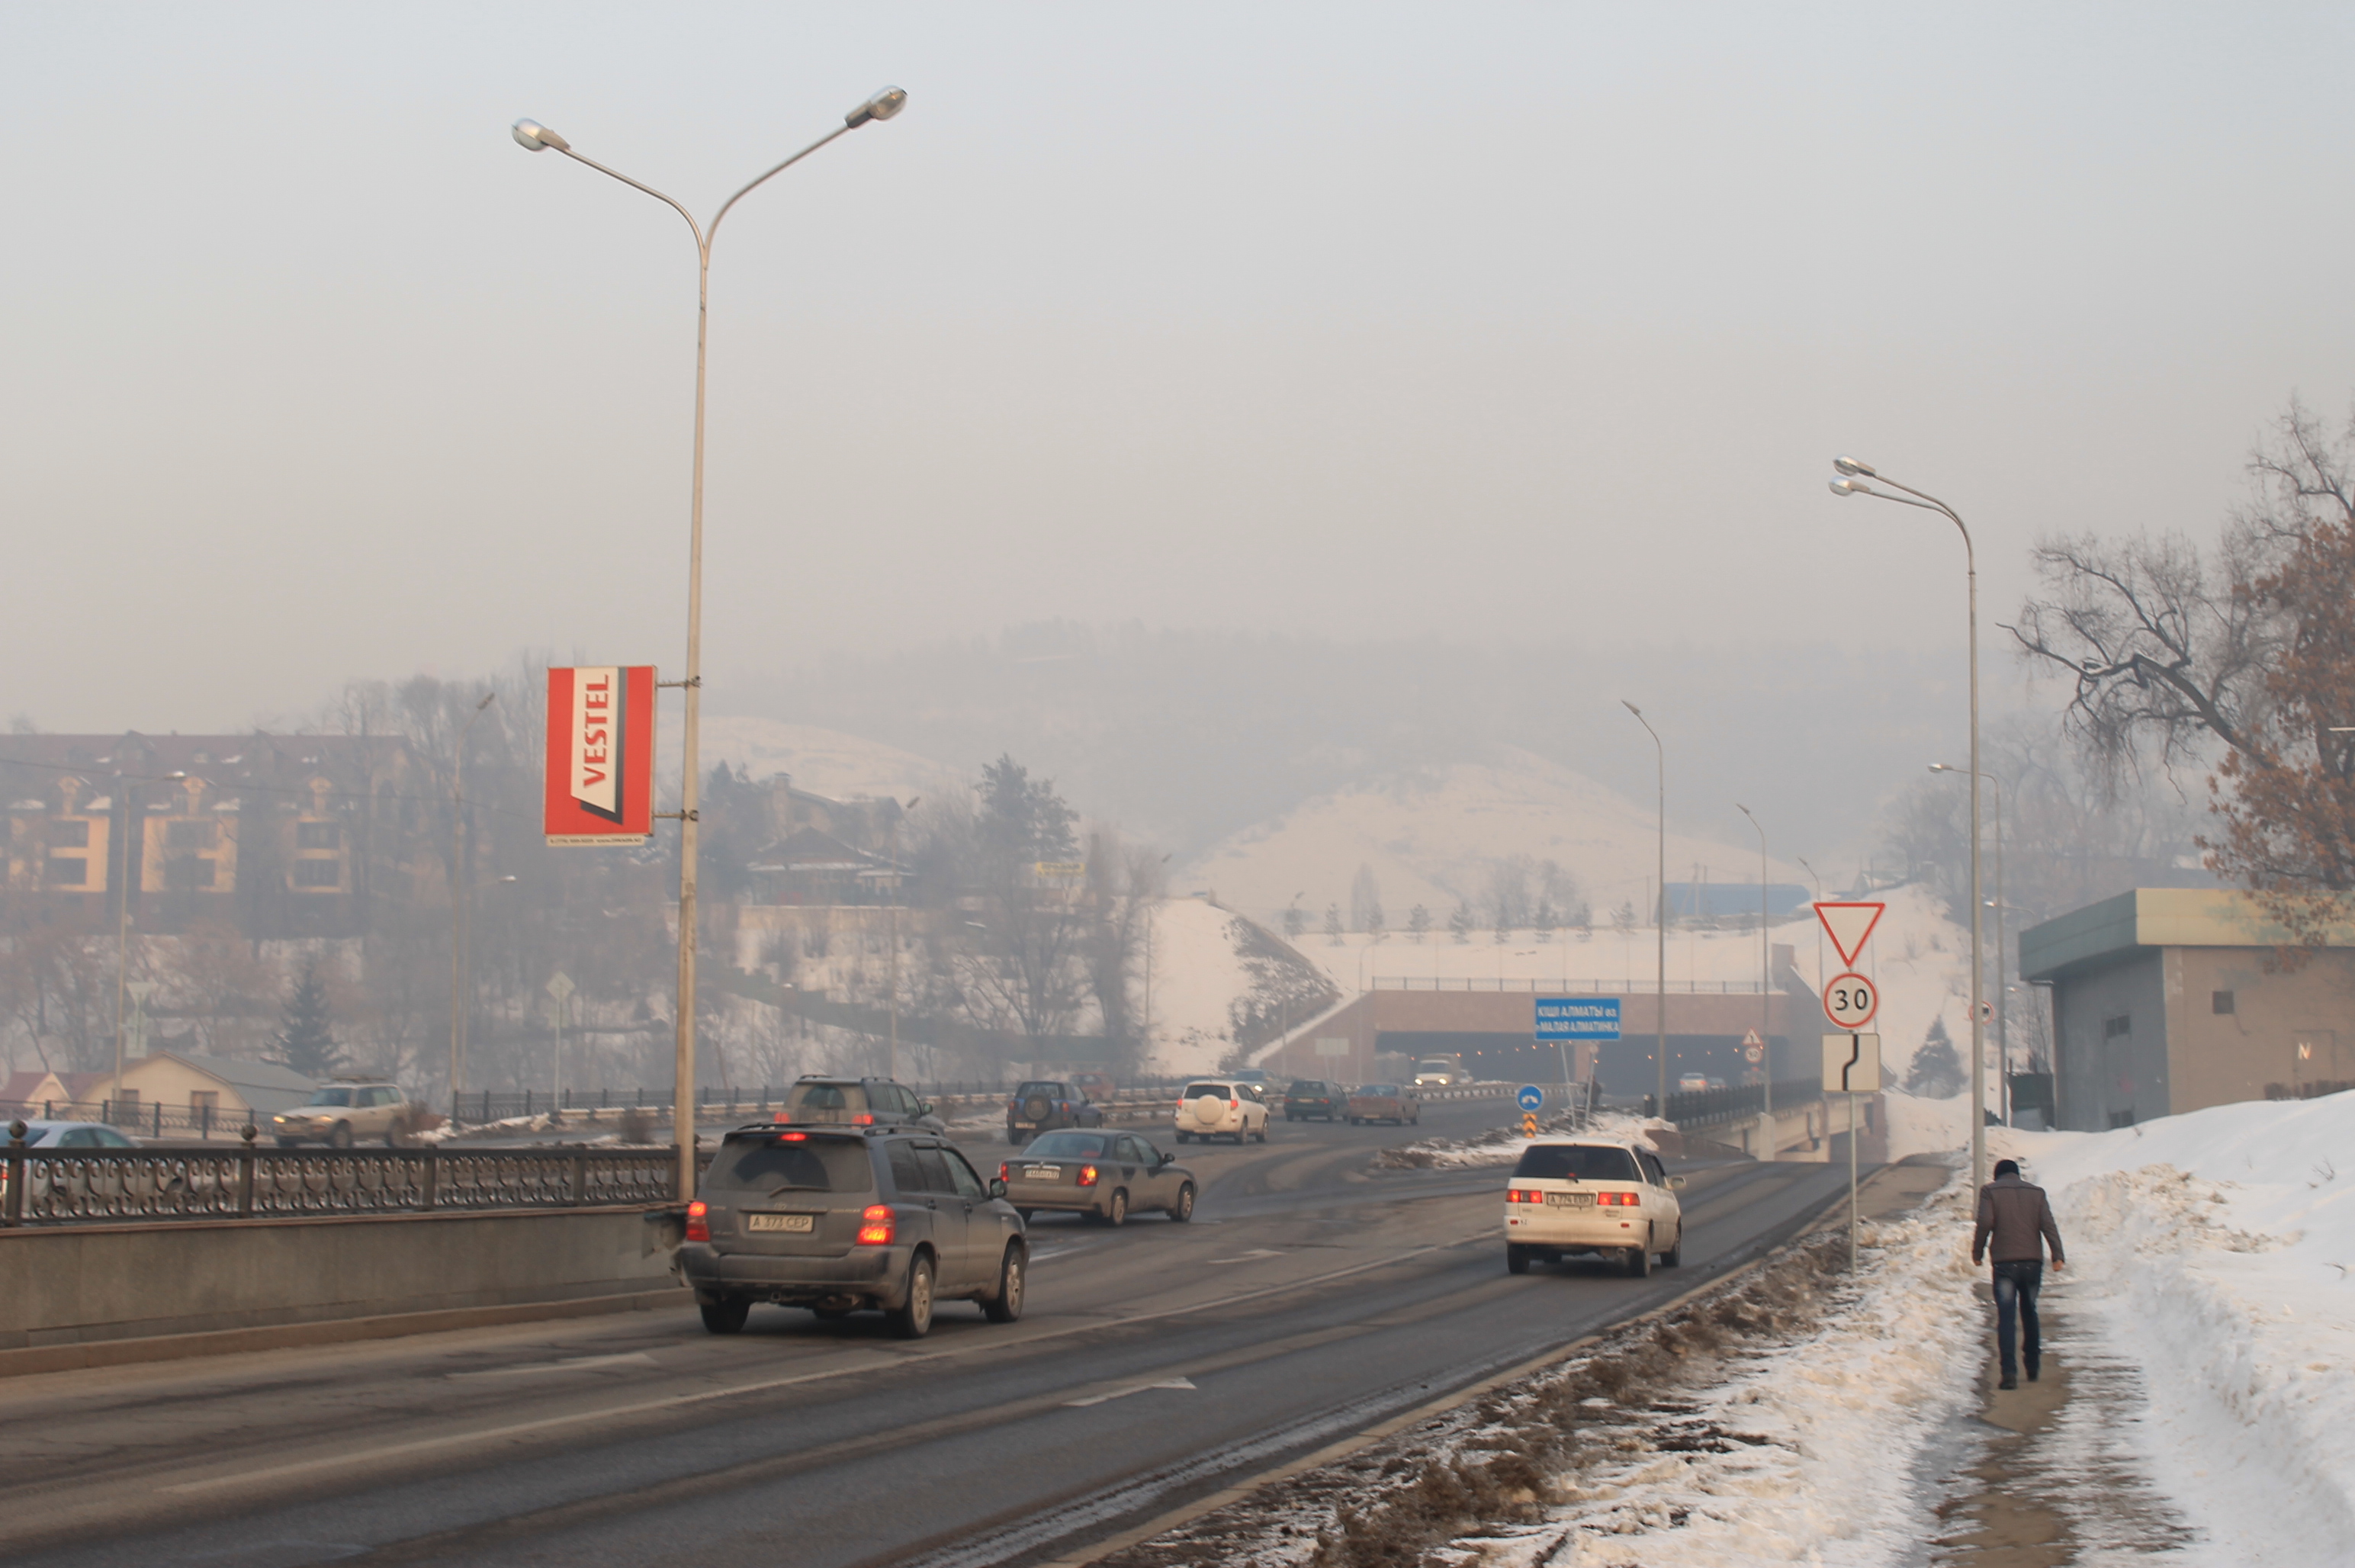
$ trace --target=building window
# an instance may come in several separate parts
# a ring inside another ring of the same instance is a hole
[[[2107,1120],[2109,1128],[2114,1130],[2135,1125],[2135,1111],[2130,1108],[2109,1113]]]
[[[339,824],[333,821],[303,821],[296,824],[296,848],[301,850],[331,850],[339,848]]]
[[[201,1114],[208,1111],[216,1112],[219,1109],[219,1095],[218,1091],[192,1091],[189,1099],[189,1107],[192,1113]]]
[[[87,886],[89,863],[85,857],[52,856],[47,859],[46,882],[52,886]]]
[[[2130,1015],[2122,1014],[2105,1018],[2103,1021],[2103,1036],[2105,1040],[2129,1036],[2131,1031]]]
[[[165,825],[165,837],[166,849],[174,850],[200,850],[213,848],[218,840],[218,825],[217,821],[198,818],[168,820]]]
[[[327,858],[295,860],[293,867],[293,886],[305,889],[336,889],[340,884],[340,866],[338,861]]]
[[[2236,1010],[2235,992],[2228,989],[2211,991],[2211,1012],[2216,1015],[2233,1015]]]
[[[166,886],[184,890],[210,888],[216,885],[217,863],[209,859],[193,855],[176,858],[166,864]]]
[[[48,841],[52,847],[61,848],[85,848],[89,846],[91,824],[88,819],[65,819],[49,822],[48,829]]]

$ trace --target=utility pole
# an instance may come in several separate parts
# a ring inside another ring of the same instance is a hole
[[[450,1083],[453,1123],[458,1119],[459,1101],[465,1069],[466,1027],[465,990],[467,982],[465,886],[470,869],[463,796],[463,764],[471,729],[496,699],[496,690],[485,694],[460,731],[453,755],[453,852],[451,874],[453,964],[451,1009]]]
[[[1770,1011],[1771,1007],[1767,880],[1768,869],[1766,837],[1763,826],[1746,805],[1737,803],[1737,807],[1751,822],[1759,834],[1761,851],[1761,1015],[1760,1036],[1763,1052],[1762,1099],[1762,1129],[1764,1146],[1763,1157],[1770,1161],[1775,1157],[1777,1142],[1773,1116],[1772,1087],[1774,1064],[1772,1058]]]
[[[1665,884],[1665,752],[1660,738],[1638,708],[1624,699],[1623,704],[1655,740],[1657,773],[1658,873],[1656,920],[1657,930],[1657,970],[1656,983],[1656,1015],[1657,1028],[1656,1058],[1657,1083],[1657,1114],[1665,1120],[1668,1096],[1668,1066],[1665,1021],[1665,944],[1667,916]]]
[[[894,802],[895,808],[887,825],[887,856],[892,864],[890,880],[889,928],[890,955],[887,966],[889,996],[889,1050],[887,1076],[896,1083],[899,1072],[899,1038],[898,969],[900,941],[898,915],[902,880],[897,857],[897,829],[901,811]],[[911,797],[904,809],[912,812],[922,797]]]

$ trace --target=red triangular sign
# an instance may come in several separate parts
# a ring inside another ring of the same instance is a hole
[[[1845,964],[1853,965],[1886,907],[1884,902],[1819,902],[1813,905],[1820,922]]]
[[[1764,1043],[1754,1027],[1746,1030],[1742,1043],[1745,1049],[1762,1047]]]

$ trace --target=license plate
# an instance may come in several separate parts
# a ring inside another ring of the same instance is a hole
[[[814,1229],[814,1216],[807,1214],[752,1213],[746,1216],[749,1232],[759,1232],[810,1233]]]
[[[1547,1203],[1550,1206],[1582,1208],[1593,1206],[1593,1194],[1582,1192],[1568,1193],[1553,1193],[1548,1195]]]
[[[1010,1126],[1018,1130],[1028,1130],[1033,1127],[1034,1124],[1029,1122],[1018,1120],[1010,1123]]]
[[[1022,1174],[1026,1180],[1036,1182],[1055,1182],[1060,1180],[1062,1173],[1060,1167],[1049,1166],[1033,1166],[1024,1168]]]

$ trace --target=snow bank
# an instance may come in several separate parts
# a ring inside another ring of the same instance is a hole
[[[1992,1147],[2020,1159],[2029,1176],[2050,1189],[2072,1266],[2066,1274],[2073,1307],[2093,1308],[2115,1348],[2145,1370],[2151,1418],[2137,1435],[2159,1487],[2208,1536],[2219,1563],[2301,1564],[2346,1560],[2355,1533],[2355,1093],[2314,1101],[2228,1104],[2102,1134],[1989,1132]]]
[[[1673,1123],[1623,1113],[1599,1112],[1588,1128],[1574,1130],[1565,1126],[1548,1128],[1535,1140],[1501,1127],[1486,1136],[1469,1140],[1431,1138],[1377,1152],[1377,1164],[1396,1168],[1470,1168],[1514,1165],[1530,1143],[1583,1136],[1634,1138],[1646,1147],[1657,1148],[1648,1135],[1655,1130],[1676,1132]],[[1518,1115],[1508,1107],[1497,1111],[1500,1116]]]
[[[1244,1023],[1256,1018],[1270,1034],[1284,1024],[1303,1024],[1338,998],[1318,970],[1273,933],[1202,899],[1174,899],[1156,903],[1151,915],[1148,1072],[1174,1075],[1212,1072],[1235,1047]]]

